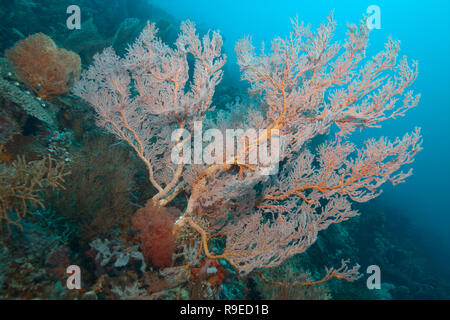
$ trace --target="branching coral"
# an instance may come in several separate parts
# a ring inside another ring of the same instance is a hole
[[[13,84],[6,80],[0,77],[0,95],[5,99],[21,107],[28,114],[44,122],[50,126],[55,126],[56,122],[55,118],[55,114],[50,105],[41,103],[37,100],[32,97],[29,93],[23,91],[19,88]],[[46,105],[47,107],[42,106]]]
[[[20,157],[11,163],[11,167],[0,166],[0,224],[5,224],[9,230],[11,224],[15,225],[22,229],[19,221],[33,210],[39,207],[44,209],[44,203],[42,197],[43,192],[48,188],[63,188],[64,177],[69,173],[66,169],[64,162],[54,160],[49,157],[36,161],[27,162],[24,157]]]
[[[52,206],[63,215],[70,219],[73,225],[77,226],[80,245],[85,245],[99,237],[105,237],[110,234],[111,230],[122,228],[129,223],[129,216],[136,210],[132,203],[131,194],[136,187],[134,178],[137,173],[134,154],[123,145],[110,146],[115,141],[112,135],[102,135],[96,134],[85,137],[82,142],[83,148],[79,150],[72,149],[69,157],[72,161],[70,167],[72,174],[65,179],[66,189],[61,191],[52,201]]]
[[[81,60],[77,53],[57,47],[53,40],[43,33],[37,33],[23,40],[18,41],[14,47],[6,51],[6,56],[14,65],[16,74],[19,79],[30,86],[41,98],[46,99],[52,98],[53,96],[67,93],[73,85],[74,81],[78,78],[81,68]]]
[[[330,300],[332,297],[325,283],[325,277],[321,283],[315,283],[311,279],[309,273],[298,271],[294,272],[291,270],[296,270],[295,266],[288,264],[285,266],[267,270],[265,275],[258,271],[255,279],[259,293],[262,295],[261,299],[280,300]],[[314,285],[307,286],[301,285],[306,283],[314,283]],[[277,279],[276,282],[271,281],[270,279]]]
[[[158,191],[152,200],[156,205],[167,206],[183,189],[190,195],[185,211],[177,223],[178,236],[196,233],[197,253],[185,267],[191,267],[197,258],[213,260],[224,259],[244,276],[256,269],[276,267],[292,256],[304,252],[316,241],[318,233],[332,224],[344,221],[358,214],[351,206],[351,201],[365,202],[379,196],[383,183],[390,181],[394,184],[403,182],[411,173],[399,171],[411,162],[421,149],[420,129],[392,142],[384,138],[367,141],[360,151],[348,139],[356,129],[379,126],[382,121],[398,117],[417,105],[419,96],[405,90],[417,77],[417,63],[409,65],[405,57],[397,63],[400,43],[389,40],[382,52],[364,62],[369,32],[365,21],[349,27],[344,46],[331,42],[336,24],[332,16],[314,32],[294,19],[292,33],[287,38],[275,38],[268,53],[264,47],[258,55],[248,38],[237,42],[236,51],[243,78],[250,83],[252,93],[259,96],[261,103],[256,113],[249,108],[242,126],[258,129],[259,135],[248,137],[244,131],[237,138],[245,142],[238,155],[215,149],[216,163],[191,166],[183,160],[175,164],[170,162],[170,154],[186,152],[181,146],[196,138],[192,134],[194,121],[201,121],[210,106],[214,88],[220,80],[224,60],[220,52],[223,41],[218,33],[207,34],[201,42],[191,22],[185,22],[174,49],[157,40],[155,26],[149,24],[123,60],[109,48],[96,57],[94,63],[75,86],[75,93],[92,104],[98,113],[99,124],[129,144],[147,166],[151,183]],[[278,148],[282,169],[268,177],[267,170],[272,164],[260,160],[250,165],[246,162],[257,148],[274,146],[274,135],[282,138],[282,144]],[[345,261],[339,269],[330,268],[323,280],[298,283],[305,286],[337,278],[352,281],[358,278],[358,267],[349,268]],[[314,151],[307,144],[316,136],[330,133],[332,126],[338,132]],[[187,54],[195,59],[193,76],[189,83]],[[223,240],[226,248],[212,249],[216,240]],[[187,129],[187,135],[171,134],[181,128]]]

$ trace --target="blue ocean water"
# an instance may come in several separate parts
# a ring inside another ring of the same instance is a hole
[[[419,64],[419,76],[411,88],[422,95],[418,107],[408,111],[405,117],[384,122],[381,129],[370,129],[354,137],[355,141],[361,141],[368,137],[386,136],[394,138],[412,130],[417,126],[422,128],[424,150],[418,155],[413,165],[414,173],[406,182],[395,187],[384,185],[384,194],[377,200],[392,210],[411,218],[413,223],[430,235],[430,246],[434,246],[444,261],[450,260],[450,207],[447,199],[450,191],[450,9],[450,1],[444,0],[419,1],[409,0],[390,1],[356,0],[329,1],[325,0],[306,1],[302,0],[292,0],[274,1],[269,0],[221,1],[195,0],[190,1],[180,0],[150,1],[182,20],[189,19],[207,29],[219,29],[225,38],[225,47],[228,57],[228,65],[237,66],[233,48],[237,40],[250,34],[255,45],[263,41],[268,45],[274,36],[286,36],[290,31],[290,18],[298,16],[299,20],[317,27],[333,11],[338,24],[334,40],[341,41],[345,40],[346,23],[357,24],[369,6],[374,5],[380,7],[381,19],[381,29],[371,31],[368,58],[380,51],[388,37],[401,41],[401,51],[400,56],[405,55],[411,60],[416,60]]]

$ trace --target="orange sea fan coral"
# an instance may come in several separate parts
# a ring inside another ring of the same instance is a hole
[[[37,33],[17,42],[15,46],[6,51],[6,57],[14,64],[17,77],[23,82],[28,84],[41,98],[48,99],[56,95],[67,93],[72,87],[74,82],[79,76],[81,68],[81,59],[77,53],[60,48],[58,48],[52,39],[43,33]]]

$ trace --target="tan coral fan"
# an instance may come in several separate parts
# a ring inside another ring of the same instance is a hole
[[[81,59],[77,53],[60,48],[58,48],[52,39],[43,33],[37,33],[17,42],[15,46],[6,51],[6,57],[14,64],[17,77],[23,82],[28,84],[41,98],[48,99],[53,96],[67,93],[73,85],[74,81],[78,78],[81,68]]]

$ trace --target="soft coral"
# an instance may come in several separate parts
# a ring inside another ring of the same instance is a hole
[[[154,204],[153,200],[149,200],[144,208],[139,209],[132,220],[133,228],[140,231],[141,249],[147,262],[151,261],[154,266],[161,267],[171,266],[172,262],[172,257],[174,250],[174,245],[175,238],[173,233],[173,229],[177,211],[176,209],[167,209]]]

